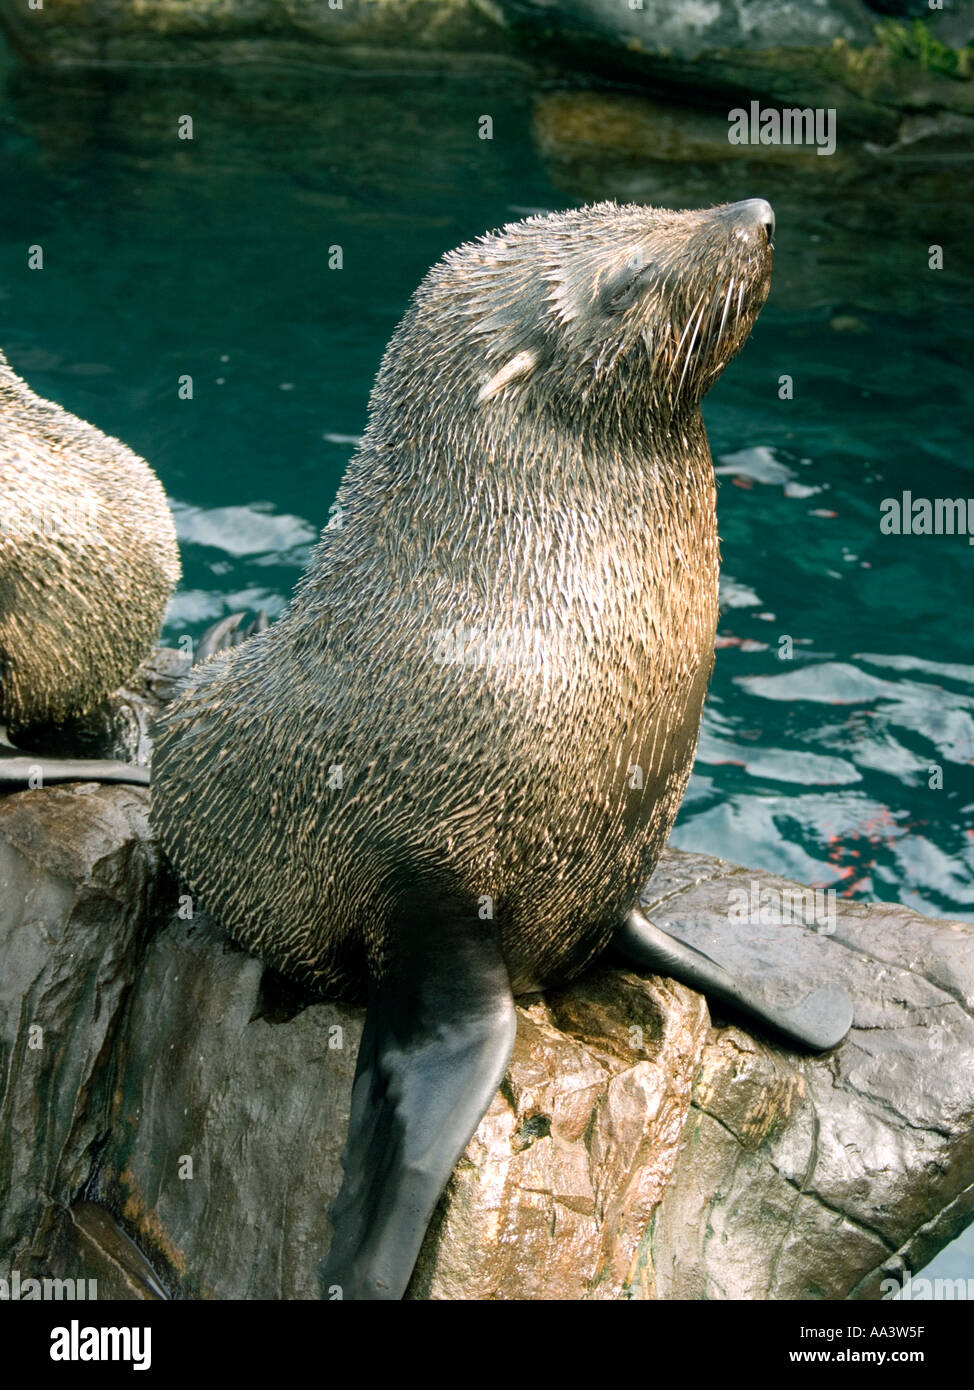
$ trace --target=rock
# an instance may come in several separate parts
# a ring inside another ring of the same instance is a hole
[[[43,1276],[68,1233],[68,1249],[76,1240],[67,1212],[87,1181],[108,1121],[114,1058],[126,998],[140,970],[144,945],[170,881],[148,828],[148,793],[144,788],[79,783],[0,797],[0,1046],[4,1074],[0,1105],[0,1248],[0,1268],[19,1269],[24,1278]],[[67,756],[101,756],[148,762],[150,721],[187,671],[190,658],[172,649],[159,649],[139,668],[129,685],[89,714],[64,726],[24,731],[20,738],[26,749],[36,737],[40,746]],[[101,1281],[104,1297],[111,1286],[104,1270]]]
[[[190,655],[170,648],[159,648],[142,663],[127,686],[114,693],[93,710],[58,725],[36,725],[15,732],[18,748],[60,757],[103,758],[148,764],[151,753],[151,724],[160,707],[172,698],[192,663]]]
[[[802,184],[805,198],[810,175],[828,184],[838,199],[845,180],[861,175],[863,163],[888,162],[900,146],[870,152],[868,157],[859,143],[839,142],[833,156],[820,158],[814,145],[741,145],[730,143],[727,110],[689,106],[686,93],[660,101],[644,94],[621,90],[544,90],[535,95],[530,129],[536,146],[554,181],[569,197],[596,200],[604,197],[677,206],[716,200],[745,186],[765,188],[774,177],[777,210],[781,186],[787,181]],[[687,186],[695,175],[698,187]]]
[[[157,0],[135,7],[126,0],[104,0],[94,9],[86,0],[64,0],[30,11],[17,0],[1,0],[0,21],[13,47],[30,61],[44,64],[193,63],[227,64],[260,60],[328,63],[339,55],[344,62],[400,66],[414,55],[425,63],[435,50],[446,64],[453,54],[489,62],[493,53],[511,54],[512,46],[491,0],[349,0],[334,6],[326,0],[225,0],[217,6],[202,0]]]
[[[222,67],[259,62],[380,67],[427,64],[483,68],[485,63],[531,64],[547,75],[576,71],[629,82],[634,76],[667,93],[683,89],[693,101],[729,107],[754,98],[767,104],[836,108],[840,114],[840,140],[852,135],[890,143],[902,113],[974,113],[974,0],[960,0],[943,12],[909,0],[820,0],[812,5],[789,0],[725,0],[680,7],[663,0],[503,0],[353,0],[334,8],[320,0],[227,0],[216,7],[197,0],[158,0],[135,7],[123,0],[104,0],[97,6],[74,0],[29,10],[20,0],[0,0],[0,22],[17,52],[33,63],[52,65],[216,64]]]
[[[412,1299],[876,1298],[885,1279],[919,1269],[966,1225],[974,1206],[974,927],[925,919],[897,905],[839,902],[820,932],[733,917],[733,903],[779,901],[792,884],[701,855],[667,852],[643,897],[652,920],[718,957],[730,938],[787,991],[818,976],[843,983],[856,1003],[854,1030],[834,1054],[804,1057],[708,1009],[702,997],[670,980],[637,977],[608,961],[570,987],[519,1000],[517,1041],[508,1074],[439,1203],[409,1290]],[[305,997],[230,942],[165,876],[149,838],[143,789],[82,785],[22,793],[0,800],[0,1017],[5,1077],[0,1109],[0,1264],[24,1276],[96,1279],[102,1298],[314,1298],[314,1270],[329,1241],[328,1207],[337,1189],[362,1010]]]
[[[666,0],[638,0],[632,5],[614,0],[497,0],[497,6],[509,25],[520,33],[567,39],[640,54],[667,54],[677,61],[691,61],[716,51],[827,47],[837,39],[866,44],[871,39],[876,20],[868,8],[855,0],[840,0],[836,3],[797,4],[790,0],[724,0],[706,5],[676,6]]]
[[[0,1054],[3,1060],[0,1139],[0,1267],[32,1275],[63,1212],[83,1187],[107,1130],[113,1058],[126,997],[139,972],[144,933],[153,915],[161,877],[158,857],[147,826],[148,794],[143,788],[82,784],[14,794],[0,799]]]
[[[330,1239],[326,1210],[337,1189],[362,1011],[335,1004],[289,1005],[286,990],[265,1001],[262,965],[235,947],[202,916],[190,924],[176,919],[152,942],[121,1046],[109,1140],[90,1195],[121,1216],[176,1297],[188,1298],[315,1298],[315,1266]]]
[[[295,999],[268,999],[261,968],[202,917],[195,925],[175,921],[152,943],[126,1033],[110,1131],[92,1194],[125,1218],[180,1297],[313,1298],[315,1265],[329,1243],[327,1209],[337,1191],[362,1010]],[[704,1001],[681,986],[604,971],[565,995],[521,1005],[515,1052],[504,1086],[477,1131],[430,1231],[411,1288],[411,1297],[582,1297],[590,1280],[599,1280],[598,1297],[618,1297],[672,1168],[706,1031]]]
[[[898,905],[837,901],[835,930],[825,936],[792,927],[748,928],[758,952],[772,935],[795,937],[781,949],[797,963],[813,949],[829,979],[844,986],[856,1004],[853,1029],[843,1045],[825,1057],[802,1057],[729,1026],[712,1032],[702,1057],[680,1155],[655,1221],[650,1255],[656,1272],[656,1295],[665,1298],[876,1298],[883,1280],[922,1267],[971,1220],[974,1205],[974,1092],[969,1071],[974,1040],[974,927],[924,918]],[[793,884],[709,859],[666,856],[644,899],[653,920],[718,957],[732,892],[752,885],[779,894]],[[778,956],[785,979],[791,971],[783,954]]]
[[[945,14],[920,5],[911,13],[882,14],[860,0],[827,0],[823,3],[797,4],[790,0],[723,0],[708,5],[674,6],[666,0],[638,0],[633,6],[613,0],[496,0],[507,28],[549,57],[610,76],[638,75],[671,91],[694,93],[702,105],[732,106],[754,98],[768,105],[837,108],[842,135],[879,134],[894,127],[897,113],[921,110],[973,112],[974,92],[970,78],[974,69],[974,2],[963,0]]]
[[[422,1250],[409,1296],[438,1299],[610,1299],[648,1295],[646,1252],[651,1222],[673,1172],[709,1023],[703,998],[675,982],[640,978],[621,971],[598,969],[575,986],[519,1009],[517,1042],[506,1080],[456,1171]]]

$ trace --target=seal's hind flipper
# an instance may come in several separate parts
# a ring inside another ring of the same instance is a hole
[[[257,611],[255,618],[248,625],[242,625],[245,614],[240,612],[229,615],[208,627],[197,642],[194,653],[194,664],[199,665],[214,655],[239,645],[250,637],[268,629],[269,623],[266,611],[262,609]]]
[[[503,1079],[515,1037],[515,1011],[495,924],[474,919],[444,935],[435,921],[408,928],[398,922],[384,979],[372,986],[353,1089],[349,1131],[343,1156],[344,1182],[331,1210],[333,1244],[317,1270],[323,1298],[355,1299],[399,1299],[405,1291],[433,1210],[456,1164]]]
[[[637,906],[614,936],[614,943],[629,961],[641,968],[668,975],[736,1009],[753,1016],[791,1041],[817,1051],[829,1050],[840,1043],[852,1025],[853,1003],[840,987],[825,985],[814,986],[799,1002],[789,1005],[777,1004],[767,997],[760,980],[736,974],[693,946],[656,927]]]
[[[4,745],[0,747],[0,792],[72,782],[92,782],[149,785],[149,771],[147,767],[115,760],[81,759],[52,757],[48,758],[36,753],[24,753]]]

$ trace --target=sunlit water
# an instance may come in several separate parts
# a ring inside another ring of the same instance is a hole
[[[774,288],[751,341],[704,406],[718,473],[725,611],[697,766],[673,842],[862,898],[897,900],[926,912],[974,920],[974,682],[970,590],[974,551],[966,536],[885,536],[879,530],[879,503],[906,490],[929,498],[973,496],[970,404],[971,302],[960,297],[970,218],[948,176],[838,182],[755,165],[584,166],[543,158],[531,136],[533,96],[510,79],[336,76],[293,79],[271,74],[43,78],[10,71],[0,127],[0,347],[36,390],[129,443],[155,466],[172,500],[183,548],[184,580],[166,618],[170,642],[240,607],[279,613],[304,565],[365,419],[367,394],[384,345],[425,268],[458,242],[523,214],[609,195],[693,206],[761,194],[778,210]],[[927,269],[927,245],[946,244],[946,269]],[[476,138],[482,111],[495,115],[494,141]],[[194,115],[195,140],[176,139],[177,117]],[[43,245],[44,271],[27,270],[27,247]],[[193,376],[193,400],[177,398],[180,375]],[[793,377],[793,400],[778,398],[781,375]],[[329,269],[329,248],[341,245],[344,268]]]

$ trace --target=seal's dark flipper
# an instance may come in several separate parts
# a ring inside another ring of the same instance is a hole
[[[74,1225],[86,1241],[95,1246],[98,1252],[139,1296],[146,1300],[170,1300],[164,1284],[141,1251],[124,1229],[109,1208],[93,1201],[82,1199],[71,1205],[69,1214]]]
[[[27,754],[3,744],[0,748],[0,792],[70,782],[93,782],[149,785],[149,769],[143,766],[112,760],[60,758],[48,758],[35,753]]]
[[[194,656],[194,664],[198,665],[218,653],[239,645],[248,638],[267,629],[269,624],[266,612],[262,608],[248,625],[242,626],[242,622],[245,615],[241,612],[229,615],[206,629],[196,645]]]
[[[437,922],[410,928],[398,923],[385,977],[372,988],[354,1083],[348,1136],[343,1156],[344,1182],[330,1212],[334,1232],[329,1253],[317,1269],[323,1298],[356,1299],[399,1299],[404,1293],[435,1206],[459,1158],[502,1081],[515,1037],[515,1011],[495,924],[474,919],[444,936]]]
[[[614,943],[631,962],[641,968],[668,975],[739,1010],[751,1015],[799,1045],[819,1051],[831,1049],[842,1041],[852,1024],[853,1008],[848,995],[838,987],[820,986],[811,990],[799,1003],[789,1006],[776,1005],[763,994],[758,984],[736,976],[702,952],[656,927],[637,906],[615,935]]]

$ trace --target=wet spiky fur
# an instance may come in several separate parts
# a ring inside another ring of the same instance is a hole
[[[767,292],[771,258],[766,234],[725,209],[681,213],[607,203],[514,224],[450,253],[427,274],[389,345],[371,396],[368,429],[338,493],[340,525],[329,526],[285,616],[271,630],[201,667],[164,722],[154,756],[154,818],[163,844],[192,888],[234,936],[274,965],[322,989],[356,998],[383,967],[385,943],[407,915],[435,934],[446,918],[470,921],[494,913],[515,991],[572,976],[602,950],[657,861],[687,785],[713,653],[719,561],[713,471],[699,407],[701,396],[745,340]]]
[[[163,489],[148,465],[121,443],[36,394],[10,368],[0,354],[0,721],[13,727],[54,722],[85,713],[129,678],[156,642],[165,603],[180,574],[177,540]]]

